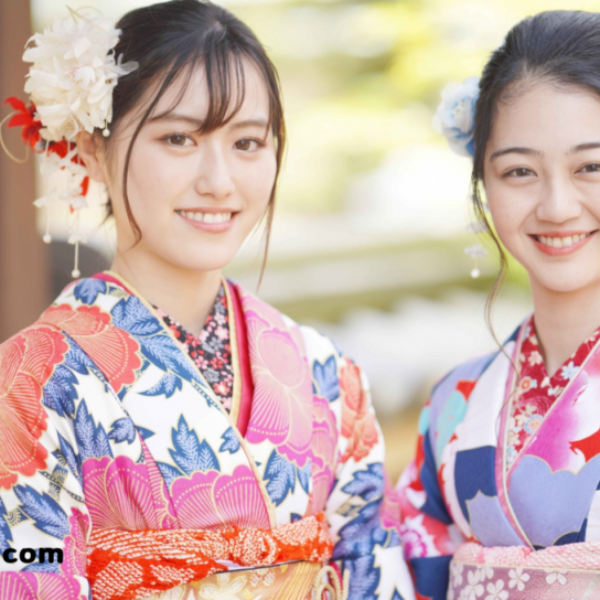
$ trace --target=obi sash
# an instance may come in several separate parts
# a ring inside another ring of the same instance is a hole
[[[161,592],[169,591],[168,599],[186,600],[221,597],[247,599],[255,596],[258,588],[269,588],[267,597],[291,600],[305,600],[312,595],[313,589],[322,585],[333,593],[332,600],[343,600],[337,575],[321,584],[319,577],[324,564],[332,557],[333,544],[324,515],[320,513],[270,530],[231,527],[219,530],[144,530],[130,531],[114,528],[96,529],[92,531],[89,547],[87,574],[95,600],[133,600],[146,597],[161,598]]]
[[[494,547],[484,547],[476,543],[470,542],[461,545],[454,554],[450,567],[450,578],[447,599],[452,600],[490,597],[505,600],[529,600],[537,598],[547,600],[600,600],[600,542],[576,543],[550,547],[536,551],[524,546]]]

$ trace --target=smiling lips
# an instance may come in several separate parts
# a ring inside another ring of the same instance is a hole
[[[552,256],[569,254],[584,246],[597,231],[597,230],[586,233],[578,232],[567,232],[553,233],[545,235],[531,235],[531,237],[538,248],[544,253]]]
[[[202,230],[214,233],[219,233],[228,230],[231,226],[235,216],[238,213],[232,212],[212,212],[196,210],[176,210],[175,212],[187,222],[191,225]]]

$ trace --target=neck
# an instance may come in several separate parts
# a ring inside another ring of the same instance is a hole
[[[556,292],[544,287],[532,280],[531,284],[534,307],[536,333],[538,338],[548,374],[552,376],[570,355],[587,339],[593,334],[600,325],[600,284],[572,292]]]
[[[182,325],[186,330],[195,335],[199,335],[216,299],[221,282],[221,271],[196,271],[178,267],[158,257],[134,248],[126,253],[118,253],[110,269],[131,283],[147,301],[159,308]]]

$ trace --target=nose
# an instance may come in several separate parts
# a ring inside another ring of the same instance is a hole
[[[195,183],[195,188],[198,194],[211,197],[216,200],[222,200],[228,198],[235,190],[235,185],[230,172],[229,166],[222,150],[218,144],[207,141],[199,158],[198,173]]]
[[[538,204],[536,212],[537,218],[541,221],[558,224],[565,223],[580,216],[582,212],[582,200],[580,191],[574,183],[569,177],[557,176],[547,180],[541,191],[542,195]]]

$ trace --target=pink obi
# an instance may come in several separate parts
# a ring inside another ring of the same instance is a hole
[[[454,554],[450,567],[450,576],[447,600],[472,600],[488,598],[503,600],[567,600],[571,599],[600,600],[600,542],[586,542],[551,547],[536,551],[523,546],[485,548],[479,544],[470,542],[461,545]]]

